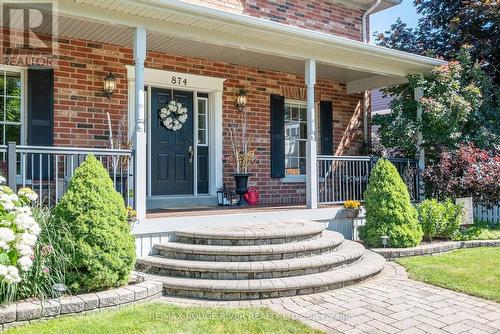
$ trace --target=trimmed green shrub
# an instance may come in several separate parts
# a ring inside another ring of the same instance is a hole
[[[389,161],[385,159],[380,159],[372,170],[367,189],[365,193],[366,224],[362,228],[359,235],[368,247],[382,247],[381,236],[387,235],[389,237],[388,242],[388,246],[397,248],[417,246],[421,242],[423,234],[421,227],[418,221],[418,215],[416,210],[412,205],[410,201],[410,196],[407,188],[393,164]]]
[[[424,239],[430,241],[435,238],[450,239],[454,238],[459,231],[459,227],[461,222],[461,213],[462,207],[452,202],[452,200],[448,199],[444,202],[439,202],[435,199],[430,199],[424,201],[418,205],[419,219],[424,235]]]
[[[460,225],[462,221],[462,213],[463,207],[459,204],[455,204],[453,200],[449,199],[445,199],[447,200],[441,204],[444,206],[445,217],[444,218],[444,225],[442,225],[438,231],[437,236],[441,238],[447,239],[451,239],[455,238],[460,231]]]
[[[429,199],[425,200],[416,207],[419,213],[419,219],[424,235],[424,239],[430,241],[435,238],[444,223],[445,207],[435,199]]]
[[[56,219],[67,228],[68,233],[63,241],[63,245],[72,256],[71,261],[72,267],[68,268],[66,275],[66,283],[73,292],[98,290],[128,284],[129,275],[135,263],[135,244],[134,239],[130,232],[124,201],[120,194],[116,192],[108,173],[100,162],[94,156],[89,155],[81,166],[77,168],[70,182],[69,188],[56,207],[54,213]]]

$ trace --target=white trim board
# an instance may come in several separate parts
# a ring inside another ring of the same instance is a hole
[[[222,118],[223,102],[222,97],[224,78],[217,78],[148,68],[144,68],[144,83],[148,88],[148,92],[146,116],[146,120],[148,136],[148,166],[147,181],[147,197],[151,198],[151,182],[150,177],[151,173],[150,142],[149,134],[150,122],[150,91],[151,87],[199,92],[208,93],[210,102],[209,111],[209,129],[208,133],[209,153],[210,158],[209,163],[209,195],[215,195],[217,190],[222,187],[223,182],[222,165],[222,146],[223,142],[222,125]],[[135,96],[134,92],[135,86],[135,67],[130,65],[126,65],[127,70],[128,90],[128,116],[129,136],[132,136],[135,130]],[[174,77],[179,82],[178,78],[182,78],[181,85],[171,83]],[[196,184],[192,185],[195,188]]]

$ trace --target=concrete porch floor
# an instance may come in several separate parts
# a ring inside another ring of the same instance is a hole
[[[185,208],[163,209],[156,209],[148,210],[146,219],[169,218],[180,217],[209,216],[231,214],[244,214],[261,213],[284,212],[291,210],[307,210],[306,206],[302,204],[295,204],[293,205],[269,205],[247,206],[205,206]],[[323,205],[317,209],[335,209],[337,210],[343,206],[340,205]]]

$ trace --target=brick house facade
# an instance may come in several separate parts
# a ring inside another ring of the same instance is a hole
[[[130,90],[126,66],[134,66],[134,51],[131,45],[122,45],[67,36],[60,32],[57,40],[57,54],[44,56],[52,57],[51,66],[54,70],[53,121],[53,144],[57,146],[90,147],[109,147],[109,134],[108,113],[114,135],[121,134],[131,139],[129,126]],[[223,157],[230,154],[229,128],[235,124],[241,125],[243,115],[233,106],[240,88],[248,91],[248,103],[245,111],[248,116],[249,132],[258,153],[257,162],[252,170],[250,185],[256,186],[261,195],[261,204],[305,203],[305,181],[297,182],[271,177],[271,133],[270,98],[272,94],[284,96],[286,100],[306,101],[306,87],[304,74],[290,73],[273,68],[260,68],[214,59],[207,59],[148,49],[145,64],[146,68],[225,79],[222,96],[222,119]],[[242,14],[268,21],[342,37],[355,41],[362,41],[362,16],[366,10],[328,0],[306,1],[239,1],[235,0],[215,1],[205,1],[189,0],[184,2],[194,6],[200,5],[230,13]],[[333,153],[339,155],[359,155],[363,144],[363,94],[348,92],[345,82],[325,78],[318,69],[315,90],[315,102],[328,101],[332,102],[333,132]],[[2,34],[2,45],[3,63],[13,64],[16,58],[34,55],[29,49],[12,46],[12,35],[19,39],[23,35],[3,27]],[[102,92],[103,79],[111,71],[117,78],[117,89],[109,100]],[[223,183],[233,188],[232,167],[227,161],[223,163]],[[8,44],[4,36],[11,36]],[[149,117],[154,117],[153,113],[146,111]],[[318,125],[319,137],[322,132]]]

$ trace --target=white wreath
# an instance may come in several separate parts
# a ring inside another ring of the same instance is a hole
[[[168,130],[177,131],[181,129],[183,125],[186,121],[188,117],[187,112],[187,108],[183,107],[182,104],[175,101],[170,101],[165,107],[161,109],[159,115],[161,120],[163,124]]]

